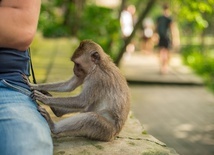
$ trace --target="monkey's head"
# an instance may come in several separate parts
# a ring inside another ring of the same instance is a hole
[[[90,40],[83,40],[75,51],[70,60],[74,62],[74,70],[73,68],[74,73],[77,77],[84,78],[92,71],[98,66],[106,59],[109,59],[108,55],[104,52],[101,46],[94,42]]]

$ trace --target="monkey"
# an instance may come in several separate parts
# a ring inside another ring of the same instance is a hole
[[[100,141],[111,141],[116,138],[124,125],[130,109],[130,96],[128,84],[125,78],[109,56],[104,51],[100,45],[91,40],[82,40],[70,59],[74,62],[73,75],[69,80],[60,82],[39,84],[33,84],[29,82],[29,80],[25,78],[26,81],[33,91],[33,98],[51,107],[56,116],[60,117],[65,114],[79,112],[75,115],[64,119],[58,122],[53,122],[50,116],[46,110],[40,107],[38,109],[47,121],[53,134],[67,133],[71,136],[81,136]],[[48,96],[41,93],[39,90],[65,92],[72,91],[82,84],[82,90],[78,96],[58,97]]]

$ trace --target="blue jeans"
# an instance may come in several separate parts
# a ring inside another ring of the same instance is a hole
[[[51,155],[53,154],[53,147],[51,135],[50,130],[46,121],[37,110],[37,105],[29,96],[31,92],[23,88],[12,85],[8,83],[4,80],[1,80],[0,83],[0,154],[3,155]]]

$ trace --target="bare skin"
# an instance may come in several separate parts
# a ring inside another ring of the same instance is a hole
[[[1,0],[0,3],[0,19],[4,22],[0,22],[0,47],[11,48],[16,49],[21,51],[25,51],[30,45],[33,39],[36,32],[37,26],[40,10],[41,0]]]
[[[67,133],[71,135],[85,136],[89,138],[105,141],[113,140],[120,132],[128,116],[130,106],[129,95],[129,89],[125,79],[121,74],[119,70],[112,61],[108,55],[106,55],[102,48],[94,42],[86,40],[81,42],[79,46],[75,51],[71,59],[74,63],[74,76],[67,81],[47,84],[32,84],[27,81],[31,88],[34,89],[34,98],[53,108],[56,115],[61,116],[68,113],[76,112],[80,112],[79,114],[55,123],[51,119],[48,113],[40,107],[39,109],[41,113],[46,119],[48,122],[52,132],[56,134],[63,133]],[[53,97],[42,94],[39,90],[53,91],[57,91],[61,92],[66,91],[71,91],[83,84],[83,90],[78,96],[62,97]]]

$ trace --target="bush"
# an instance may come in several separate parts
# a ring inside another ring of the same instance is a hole
[[[214,92],[214,56],[212,50],[208,47],[209,48],[204,48],[201,46],[191,45],[187,45],[189,46],[183,47],[182,52],[183,58],[185,63],[191,67],[194,71],[202,77],[209,88]]]

